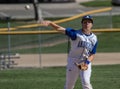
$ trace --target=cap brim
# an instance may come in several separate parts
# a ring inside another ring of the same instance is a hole
[[[88,18],[84,18],[84,19],[83,18],[81,22],[83,23],[84,20],[89,20],[93,23],[93,19]]]

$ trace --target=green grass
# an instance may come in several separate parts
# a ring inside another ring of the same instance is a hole
[[[120,28],[120,15],[117,15],[112,17],[112,21],[113,25],[112,23],[114,29],[115,28]]]
[[[111,1],[112,0],[95,0],[93,1],[92,1],[81,3],[79,4],[89,7],[108,7],[112,6]]]
[[[118,79],[120,79],[119,74],[120,72],[118,72],[119,70],[118,66],[119,68],[120,66],[120,65],[110,65],[108,66],[95,66],[93,69],[92,82],[94,86],[94,89],[119,89],[120,87],[119,82],[120,84],[120,80]]]
[[[47,47],[43,47],[40,49],[39,50],[39,46],[37,47],[34,46],[36,45],[39,45],[39,41],[38,38],[40,38],[40,44],[41,45],[52,43],[56,42],[63,39],[67,39],[67,37],[60,34],[47,34],[45,35],[38,35],[11,35],[11,45],[9,45],[13,48],[11,48],[12,53],[18,53],[16,52],[23,53],[39,53],[41,49],[42,54],[43,53],[66,53],[68,49],[67,49],[68,44],[66,43],[62,43]],[[120,52],[120,48],[119,44],[120,44],[119,38],[120,38],[119,32],[114,33],[110,32],[112,33],[103,33],[97,34],[99,43],[98,48],[98,52]],[[120,20],[119,15],[116,15],[112,17],[112,21],[110,16],[95,16],[94,19],[94,27],[92,28],[110,28],[111,24],[112,26],[114,28],[120,28]],[[1,50],[0,52],[5,53],[3,52],[8,52],[8,36],[6,35],[0,35],[1,41],[1,42],[0,46]],[[80,19],[81,21],[80,17],[79,19],[72,21],[69,22],[65,24],[60,24],[66,27],[70,27],[69,26],[76,29],[81,28],[80,23]],[[30,29],[25,29],[28,30],[39,30],[39,28],[28,28]],[[24,48],[28,46],[33,46],[32,48]],[[12,24],[15,25],[16,25],[15,21],[13,21]],[[22,24],[25,23],[24,24],[27,22],[21,22]],[[43,27],[41,30],[45,29],[47,29]],[[15,46],[15,49],[12,49],[14,48]],[[19,21],[18,23],[20,23]],[[102,21],[102,25],[101,23]],[[110,23],[114,23],[112,24]],[[18,46],[18,50],[17,48]],[[4,24],[5,26],[5,23]]]
[[[12,50],[13,53],[16,53],[17,52],[22,54],[27,53],[31,53],[29,54],[33,53],[31,54],[40,53],[67,53],[68,51],[68,46],[67,42],[59,44],[58,44],[54,46],[47,47],[43,47],[39,48],[40,47],[34,48],[27,48],[29,49],[25,48],[23,51],[23,49],[19,49],[16,51],[17,50]]]
[[[52,68],[48,68],[38,69],[32,68],[34,69],[20,69],[6,70],[0,71],[0,88],[3,89],[63,89],[65,81],[65,74],[66,70],[65,67],[54,67]],[[119,72],[120,65],[103,65],[99,66],[93,66],[93,69],[91,81],[92,84],[94,89],[120,89],[120,70]],[[79,81],[77,81],[74,89],[82,89],[81,86],[80,79],[77,80]]]
[[[119,47],[120,42],[119,37],[120,39],[120,32],[111,32],[109,33],[99,33],[97,34],[98,40],[98,45],[97,52],[120,52],[120,45]],[[45,53],[67,53],[68,51],[68,43],[66,42],[64,43],[58,44],[54,46],[47,47],[43,47],[40,49],[39,47],[35,48],[23,49],[25,50],[21,49],[19,50],[18,48],[17,52],[20,53],[40,53],[38,52]],[[11,51],[14,53],[17,51],[15,50]]]
[[[99,43],[98,42],[98,47],[97,51],[100,52],[120,52],[120,47],[119,46],[120,42],[119,38],[120,36],[120,32],[113,32],[109,33],[102,33],[98,35],[98,39]],[[117,43],[116,44],[116,42],[117,42]]]

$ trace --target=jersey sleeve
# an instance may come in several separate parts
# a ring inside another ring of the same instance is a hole
[[[97,41],[95,45],[96,46],[94,46],[92,51],[89,53],[94,54],[96,53],[96,51],[98,43]]]
[[[75,40],[77,37],[76,30],[75,30],[71,28],[66,28],[66,30],[65,34],[73,40]]]

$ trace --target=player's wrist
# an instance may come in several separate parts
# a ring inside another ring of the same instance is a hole
[[[85,61],[85,64],[90,64],[90,62],[87,58]]]

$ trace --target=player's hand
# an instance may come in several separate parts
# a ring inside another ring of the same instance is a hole
[[[51,22],[52,23],[51,21],[42,21],[41,24],[45,26],[49,26]]]

